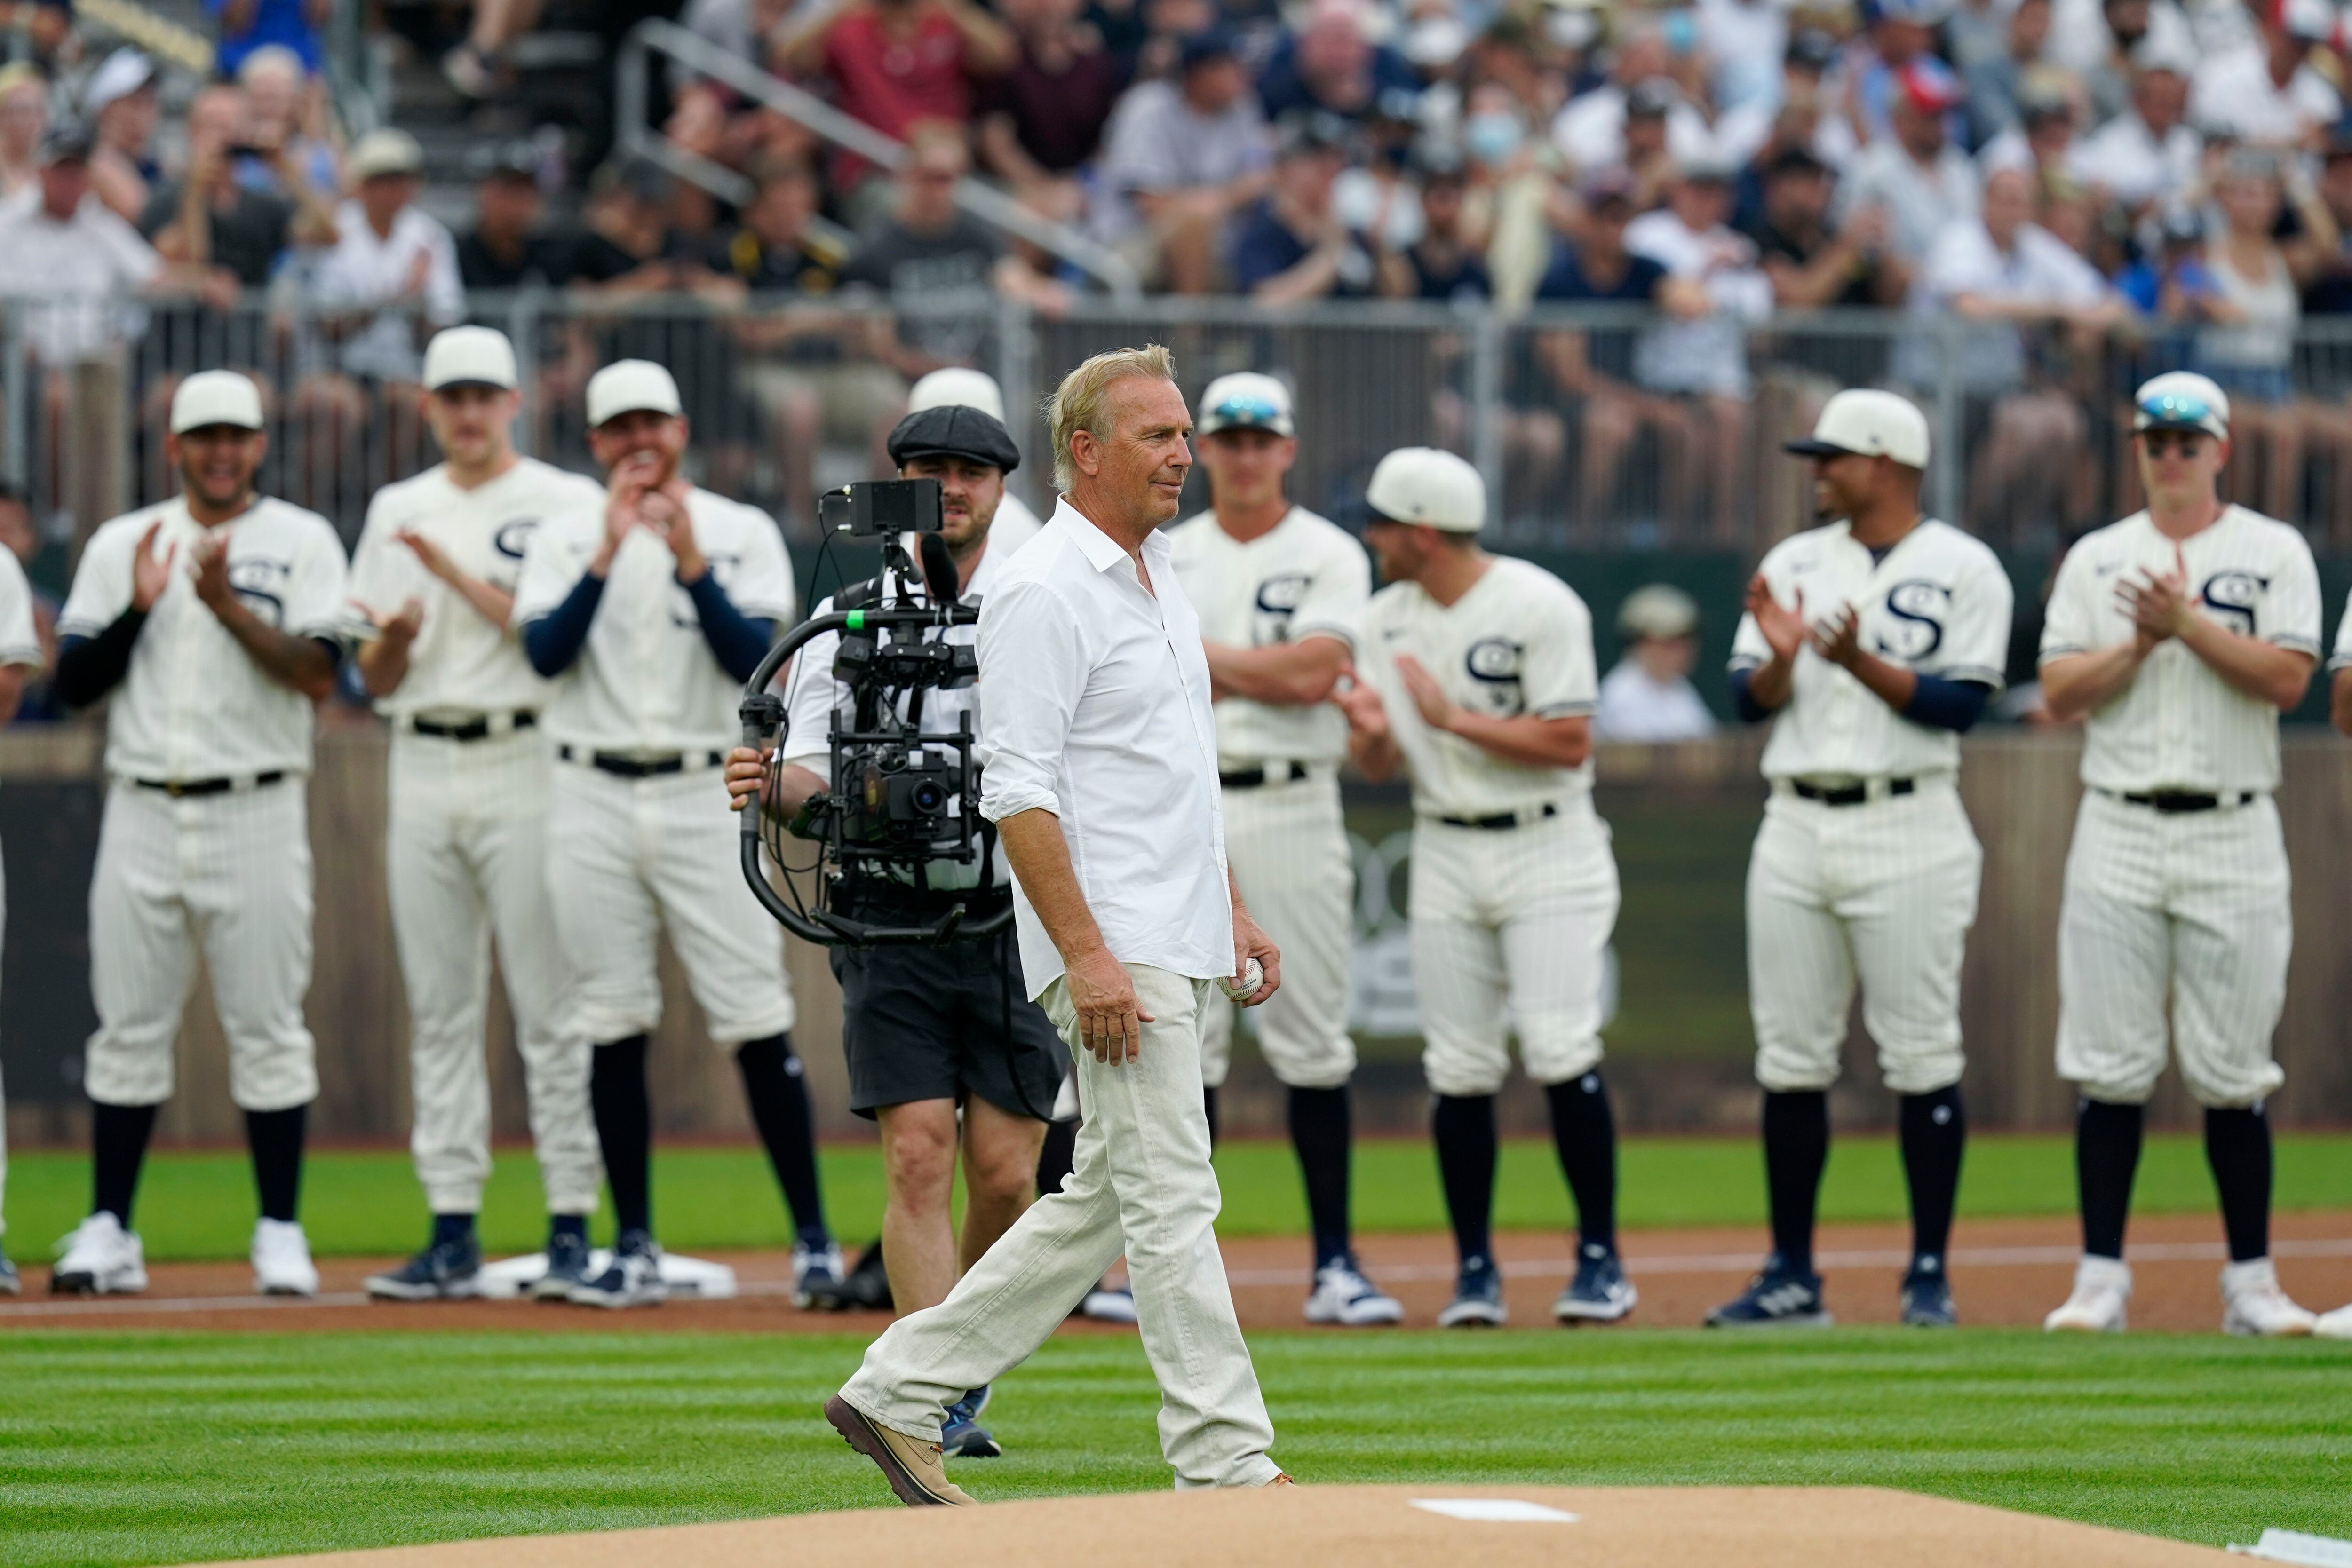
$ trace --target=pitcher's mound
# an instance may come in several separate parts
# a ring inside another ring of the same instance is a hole
[[[1738,1564],[1741,1568],[2125,1568],[2213,1567],[2230,1559],[2212,1549],[1876,1488],[1572,1488],[1432,1485],[1278,1488],[1263,1490],[1131,1494],[1009,1501],[971,1509],[878,1509],[659,1529],[472,1542],[268,1560],[274,1568],[641,1568],[652,1562],[688,1568],[770,1568],[796,1564],[955,1563],[960,1568],[1235,1568],[1244,1564],[1369,1568],[1686,1568],[1693,1564]]]

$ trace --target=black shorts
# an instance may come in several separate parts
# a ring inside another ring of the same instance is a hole
[[[843,1036],[854,1112],[871,1120],[877,1107],[923,1100],[978,1097],[1011,1114],[1048,1121],[1069,1062],[1064,1043],[1041,1008],[1027,998],[1015,944],[1008,932],[1000,937],[939,946],[830,949],[830,964],[843,992]]]

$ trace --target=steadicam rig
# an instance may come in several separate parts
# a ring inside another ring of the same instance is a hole
[[[820,517],[841,532],[881,538],[885,571],[836,597],[842,608],[803,622],[772,648],[751,677],[740,709],[745,746],[770,748],[764,800],[779,800],[788,708],[769,688],[788,658],[826,633],[838,633],[831,673],[848,695],[834,708],[827,740],[832,784],[784,821],[763,810],[745,810],[741,832],[741,868],[756,897],[780,923],[810,942],[829,946],[935,945],[994,936],[1010,922],[1011,907],[994,873],[994,833],[978,814],[982,779],[968,708],[959,713],[954,729],[925,731],[922,721],[925,694],[971,685],[977,676],[976,650],[945,636],[948,628],[976,623],[979,611],[958,601],[956,570],[940,536],[940,487],[935,479],[856,485],[821,497]],[[877,903],[886,908],[938,910],[920,919],[877,921],[855,911]],[[932,880],[942,865],[970,868],[950,888],[935,887]],[[898,539],[903,528],[920,540],[921,571]],[[766,861],[787,872],[780,883],[771,880]],[[921,600],[905,590],[919,580],[925,585]],[[794,864],[813,845],[814,863]]]

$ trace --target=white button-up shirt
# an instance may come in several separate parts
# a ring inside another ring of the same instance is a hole
[[[337,213],[338,242],[310,257],[310,291],[312,304],[329,313],[374,311],[368,323],[344,339],[334,353],[336,366],[347,373],[412,382],[421,378],[418,319],[434,327],[446,327],[464,319],[465,297],[452,235],[440,222],[413,204],[399,209],[388,235],[378,236],[356,199],[346,202]],[[405,298],[412,268],[424,257],[423,288],[412,307]],[[324,358],[327,346],[306,336],[304,346],[309,357]]]
[[[268,772],[307,773],[311,767],[313,703],[266,674],[194,591],[191,560],[198,542],[225,532],[229,579],[239,597],[264,622],[291,634],[340,643],[344,633],[346,563],[340,538],[325,518],[275,498],[262,497],[237,517],[209,528],[193,519],[180,497],[118,517],[101,526],[86,547],[58,623],[61,636],[96,637],[131,607],[135,553],[150,525],[161,521],[156,551],[176,551],[167,585],[140,629],[126,674],[109,705],[106,763],[114,777],[186,782]]]
[[[1233,929],[1208,670],[1198,618],[1183,591],[1165,534],[1154,532],[1140,549],[1153,588],[1147,591],[1127,551],[1063,499],[1044,531],[1006,565],[982,605],[978,647],[984,706],[978,748],[984,770],[982,813],[993,822],[1035,808],[1058,816],[1082,894],[1114,957],[1198,979],[1234,974]],[[1016,880],[1016,921],[1023,967],[1034,998],[1066,971],[1063,958]]]

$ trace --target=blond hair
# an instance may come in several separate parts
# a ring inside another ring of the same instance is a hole
[[[1172,353],[1163,345],[1149,344],[1141,348],[1116,350],[1095,355],[1072,371],[1062,382],[1046,406],[1045,413],[1053,445],[1055,483],[1057,490],[1067,492],[1075,478],[1070,445],[1076,434],[1083,429],[1101,441],[1110,434],[1107,423],[1109,389],[1121,381],[1141,378],[1177,382]]]

